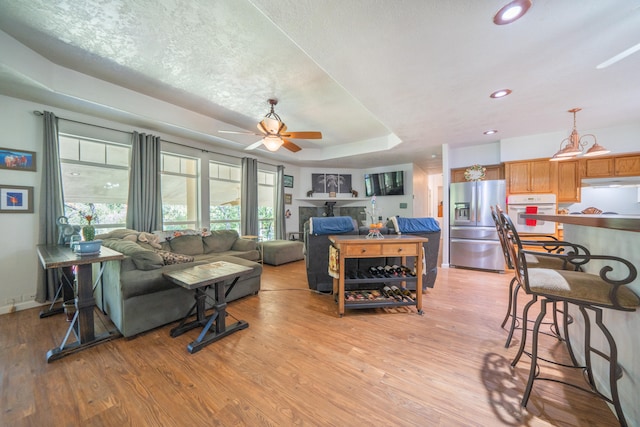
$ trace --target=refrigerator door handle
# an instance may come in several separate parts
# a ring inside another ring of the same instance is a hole
[[[474,224],[476,224],[478,220],[478,205],[479,195],[478,197],[479,187],[476,181],[473,184],[473,188],[471,201],[470,212],[470,222]]]

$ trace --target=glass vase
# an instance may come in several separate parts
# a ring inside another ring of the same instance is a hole
[[[93,241],[95,238],[95,228],[93,225],[89,224],[82,227],[82,234],[85,241]]]

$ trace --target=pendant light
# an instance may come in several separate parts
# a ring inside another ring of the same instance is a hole
[[[574,108],[567,111],[573,114],[573,129],[569,137],[560,142],[560,150],[549,160],[554,161],[565,160],[582,154],[584,149],[588,144],[587,138],[593,138],[593,145],[584,154],[584,156],[596,156],[609,153],[610,151],[598,144],[595,135],[591,134],[586,134],[581,137],[578,133],[576,127],[576,113],[582,110],[580,108]]]

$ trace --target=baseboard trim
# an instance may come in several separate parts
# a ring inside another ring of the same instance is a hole
[[[49,303],[39,303],[35,301],[29,301],[17,303],[17,304],[1,306],[0,309],[0,315],[9,314],[18,311],[26,310],[43,306]]]

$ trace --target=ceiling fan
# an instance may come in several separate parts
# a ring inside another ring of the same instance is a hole
[[[263,144],[270,151],[277,151],[281,146],[293,152],[301,151],[300,147],[288,139],[322,139],[322,132],[315,131],[293,132],[288,132],[285,124],[281,119],[274,111],[274,106],[278,103],[277,99],[269,99],[268,101],[271,106],[270,112],[265,115],[264,119],[257,124],[258,130],[262,133],[226,131],[221,130],[220,133],[247,134],[262,136],[264,138],[248,146],[244,150],[252,150],[257,148]]]

